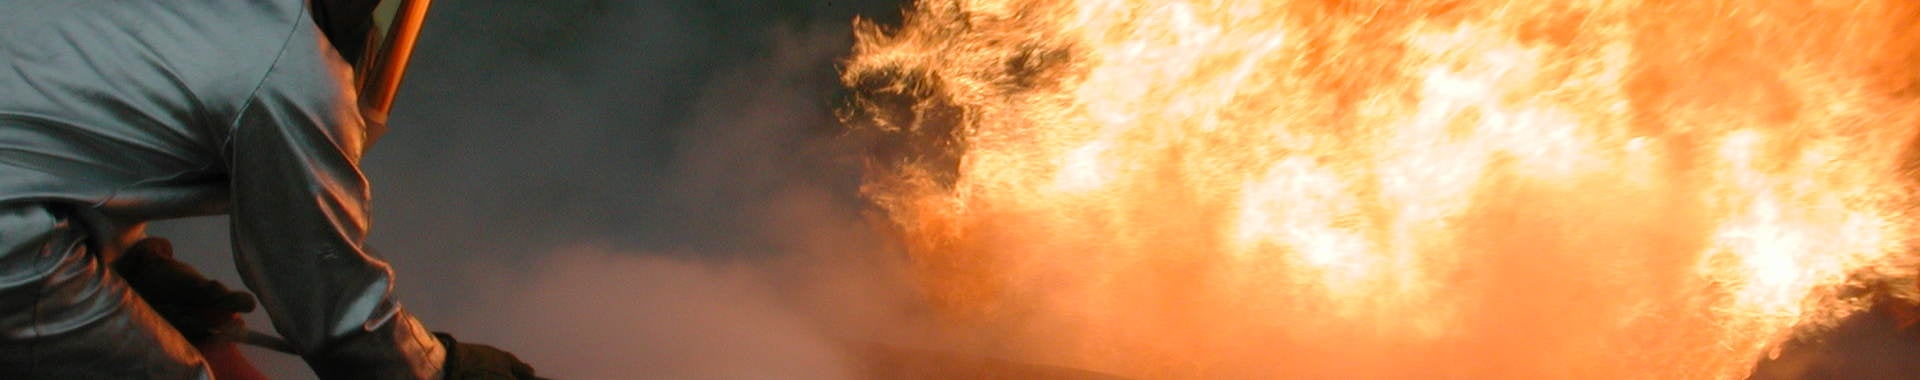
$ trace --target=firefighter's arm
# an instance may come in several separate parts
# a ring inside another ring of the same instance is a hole
[[[349,88],[349,69],[307,19],[301,16],[282,53],[231,125],[224,151],[232,189],[231,222],[235,259],[243,280],[258,296],[277,330],[323,379],[430,379],[439,373],[445,349],[413,316],[401,308],[392,291],[393,275],[387,263],[366,251],[368,187],[357,165],[364,146],[364,129]]]
[[[502,351],[481,345],[459,344],[448,347],[401,307],[394,294],[394,276],[388,264],[367,250],[369,187],[358,166],[367,142],[367,130],[350,87],[351,69],[331,48],[316,27],[303,17],[281,56],[232,127],[226,149],[232,191],[231,223],[236,259],[243,280],[256,294],[279,332],[323,379],[462,379],[461,373],[506,373],[531,375],[531,369],[516,360],[464,360]]]

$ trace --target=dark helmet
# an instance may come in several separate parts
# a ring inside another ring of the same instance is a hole
[[[368,124],[370,140],[386,130],[386,122],[413,48],[430,4],[430,0],[315,0],[310,3],[313,18],[343,58],[352,64],[362,113]]]

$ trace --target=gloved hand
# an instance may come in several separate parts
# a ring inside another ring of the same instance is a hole
[[[148,238],[131,245],[111,267],[159,314],[192,343],[201,343],[223,331],[241,326],[239,314],[252,311],[257,305],[250,293],[230,290],[219,282],[207,278],[185,263],[173,259],[172,246],[168,240],[160,238]]]
[[[530,365],[522,361],[512,354],[494,347],[480,344],[460,343],[447,333],[434,333],[446,350],[446,357],[443,369],[445,380],[530,380],[541,379],[534,375],[535,371]]]

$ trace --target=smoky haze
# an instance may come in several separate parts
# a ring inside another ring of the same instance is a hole
[[[834,119],[833,104],[840,93],[835,64],[850,48],[852,18],[898,19],[900,3],[892,1],[442,1],[433,8],[387,134],[362,161],[374,193],[372,248],[395,265],[400,297],[430,328],[513,351],[548,376],[573,379],[650,378],[847,378],[841,345],[890,333],[870,326],[900,326],[917,311],[888,269],[886,248],[863,218],[856,151]],[[229,284],[236,284],[222,217],[156,224],[150,234],[174,239],[183,257]],[[296,357],[252,349],[251,356],[276,379],[312,378]],[[248,318],[255,329],[271,331],[262,312]]]

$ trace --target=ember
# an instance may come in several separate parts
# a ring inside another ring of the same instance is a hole
[[[1903,157],[1920,121],[1920,4],[1908,1],[1590,1],[922,0],[897,31],[865,25],[843,78],[857,93],[844,118],[851,127],[892,139],[876,153],[865,192],[886,212],[914,260],[921,285],[951,322],[987,332],[979,347],[999,354],[1141,377],[1738,378],[1795,331],[1814,331],[1866,306],[1849,288],[1912,289],[1907,251],[1911,184]]]

